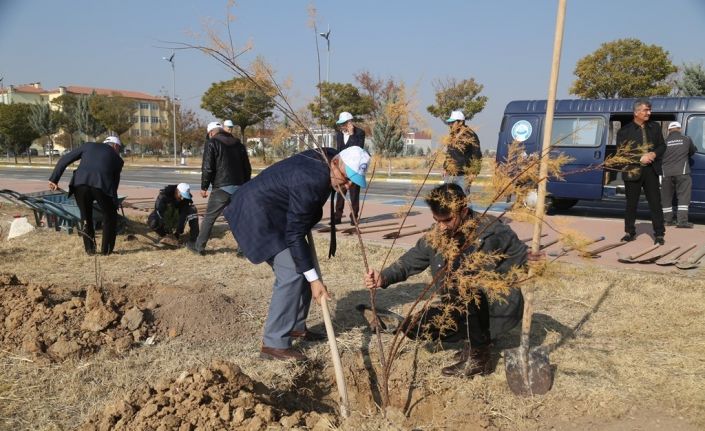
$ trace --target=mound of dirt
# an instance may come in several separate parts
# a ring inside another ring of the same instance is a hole
[[[288,411],[274,404],[270,396],[270,388],[254,381],[240,370],[238,365],[215,359],[208,367],[193,368],[183,372],[175,379],[162,379],[153,385],[145,384],[122,399],[107,404],[103,410],[80,427],[79,431],[118,430],[176,430],[180,431],[222,429],[264,430],[270,428],[306,428],[318,430],[329,429],[336,424],[334,416],[314,412],[306,413],[300,410]]]
[[[85,358],[106,347],[118,353],[122,353],[151,336],[156,330],[149,310],[139,308],[133,301],[132,295],[126,294],[124,286],[104,286],[99,289],[94,286],[79,287],[74,289],[21,283],[13,274],[0,274],[0,346],[7,351],[22,351],[41,362],[59,362],[64,360]]]

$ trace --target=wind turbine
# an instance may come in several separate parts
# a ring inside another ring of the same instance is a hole
[[[318,34],[325,39],[326,39],[327,43],[327,67],[326,82],[329,82],[330,64],[330,35],[331,31],[329,25],[327,33],[326,31],[325,33],[322,32]]]

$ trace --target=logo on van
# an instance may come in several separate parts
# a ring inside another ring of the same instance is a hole
[[[519,142],[523,142],[527,140],[531,136],[532,132],[532,128],[531,123],[525,120],[520,120],[513,125],[511,131],[511,135],[513,139]]]

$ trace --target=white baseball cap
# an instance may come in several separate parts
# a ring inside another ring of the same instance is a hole
[[[370,160],[370,155],[363,148],[356,146],[351,146],[339,152],[339,155],[344,164],[347,178],[355,184],[361,187],[366,187],[366,180],[365,176]]]
[[[223,124],[225,127],[230,128],[234,128],[234,124],[232,120],[225,120]]]
[[[450,116],[446,121],[446,123],[452,123],[456,121],[465,121],[465,117],[462,111],[457,110],[451,112]]]
[[[351,113],[347,112],[342,112],[339,114],[339,118],[336,122],[337,125],[340,125],[352,120],[353,120],[353,116]]]
[[[218,128],[222,129],[223,127],[221,123],[217,122],[210,122],[207,126],[207,132],[209,133],[214,129]]]
[[[122,145],[120,140],[119,137],[115,136],[109,136],[102,142],[106,144],[111,144]]]
[[[671,122],[668,127],[668,130],[676,128],[682,128],[681,123],[677,122],[673,121],[675,122]]]
[[[176,186],[181,196],[185,199],[191,200],[192,196],[190,192],[190,188],[189,184],[185,183],[180,183]]]

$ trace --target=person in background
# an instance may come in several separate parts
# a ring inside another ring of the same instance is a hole
[[[336,145],[339,152],[354,145],[364,150],[365,132],[353,124],[353,115],[348,112],[343,112],[339,114],[339,118],[336,123],[339,127],[336,133]],[[354,221],[359,215],[359,207],[360,187],[353,183],[348,191],[350,199],[352,212],[350,216],[350,224],[354,226]],[[345,199],[344,195],[337,194],[335,201],[335,219],[334,221],[336,225],[341,223],[345,204]]]
[[[225,120],[223,124],[223,128],[226,133],[233,134],[234,124],[232,120]]]
[[[124,162],[120,156],[121,140],[115,136],[108,136],[103,143],[87,142],[59,159],[49,179],[49,188],[53,191],[58,189],[58,183],[68,165],[78,160],[82,161],[74,172],[69,185],[69,196],[74,195],[80,212],[81,224],[79,231],[83,239],[85,251],[90,255],[96,253],[95,236],[95,230],[93,218],[93,201],[97,202],[103,214],[103,235],[101,249],[101,254],[108,255],[113,253],[117,231],[117,220],[118,198],[117,191]]]
[[[691,198],[692,180],[689,159],[698,151],[691,138],[680,133],[682,128],[680,122],[671,122],[668,127],[668,135],[665,140],[666,148],[661,163],[662,176],[661,187],[661,200],[663,207],[664,221],[666,225],[674,225],[678,228],[692,228],[693,224],[688,221],[688,211]],[[677,206],[677,223],[674,219],[672,204],[675,192]]]
[[[478,136],[472,129],[465,124],[465,117],[462,111],[457,110],[452,112],[446,121],[450,129],[446,151],[446,156],[443,167],[444,171],[444,183],[453,183],[458,185],[467,193],[469,193],[470,186],[474,179],[480,172],[482,164],[482,153]]]

